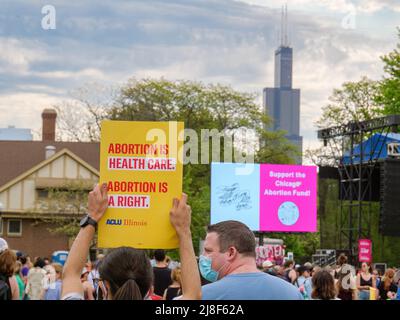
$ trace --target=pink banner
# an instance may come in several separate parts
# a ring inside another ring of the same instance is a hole
[[[371,263],[372,261],[372,241],[368,239],[359,239],[358,243],[359,261],[360,262],[364,262]]]
[[[264,261],[268,260],[274,263],[275,264],[280,265],[283,261],[284,256],[285,254],[285,250],[282,245],[276,245],[268,244],[270,245],[257,246],[256,249],[256,265],[261,266]]]
[[[317,175],[316,166],[284,165],[260,164],[260,231],[267,231],[298,232],[316,232],[317,228],[317,205],[316,201]]]

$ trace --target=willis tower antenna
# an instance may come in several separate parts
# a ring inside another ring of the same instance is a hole
[[[273,122],[272,126],[265,129],[273,131],[283,130],[287,132],[286,137],[289,141],[297,147],[300,153],[302,153],[303,143],[303,139],[300,135],[300,89],[292,89],[293,67],[293,49],[289,46],[288,35],[288,17],[287,4],[282,8],[281,19],[280,45],[275,51],[274,88],[263,88],[263,98],[264,112],[272,118]],[[296,164],[301,164],[302,160],[301,156],[296,159]]]

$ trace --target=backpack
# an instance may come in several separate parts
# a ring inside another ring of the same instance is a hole
[[[11,300],[12,298],[11,290],[8,277],[4,277],[6,276],[0,274],[0,300]]]

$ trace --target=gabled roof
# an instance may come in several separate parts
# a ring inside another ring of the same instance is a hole
[[[100,143],[74,142],[60,142],[38,141],[0,141],[0,188],[4,185],[32,168],[45,160],[45,147],[50,145],[56,147],[56,153],[64,149],[68,149],[73,154],[88,164],[95,169],[99,171]]]
[[[83,166],[94,174],[99,176],[99,171],[67,149],[65,148],[55,154],[47,159],[44,160],[38,164],[34,166],[20,175],[16,177],[0,187],[0,193],[15,184],[21,181],[42,168],[64,155],[67,155]]]

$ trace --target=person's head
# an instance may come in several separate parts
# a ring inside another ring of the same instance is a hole
[[[371,267],[368,263],[364,262],[361,265],[361,272],[366,273],[371,273]]]
[[[318,272],[321,271],[321,267],[317,265],[316,265],[312,268],[311,272],[311,276],[312,276]]]
[[[50,265],[50,261],[49,258],[45,257],[44,256],[43,260],[45,264],[46,265]]]
[[[144,251],[127,247],[121,247],[112,250],[105,256],[99,268],[100,277],[104,282],[107,288],[108,295],[108,299],[117,300],[143,300],[150,290],[153,280],[153,273],[150,262]]]
[[[171,272],[171,280],[174,282],[176,282],[180,284],[181,286],[181,268],[179,267],[174,268]]]
[[[158,263],[160,262],[164,262],[166,257],[165,252],[163,249],[158,249],[154,251],[154,258]]]
[[[244,224],[237,221],[229,220],[208,226],[207,233],[204,243],[204,247],[202,255],[200,258],[200,270],[202,274],[207,280],[214,281],[228,275],[235,268],[240,265],[250,264],[256,268],[255,260],[256,256],[255,249],[255,237],[251,230]],[[205,272],[212,275],[212,277],[205,275]]]
[[[50,282],[54,282],[56,279],[56,273],[54,268],[50,263],[49,265],[45,265],[43,269],[46,273],[46,275],[50,281]]]
[[[21,256],[19,260],[23,266],[24,265],[25,265],[27,261],[27,260],[26,256]]]
[[[272,268],[273,268],[274,264],[269,260],[267,260],[263,262],[262,265],[263,270],[268,270]]]
[[[306,278],[309,278],[311,274],[311,272],[310,268],[305,265],[301,266],[298,269],[299,276],[302,276]]]
[[[0,238],[0,254],[5,251],[9,249],[8,244],[6,240],[2,238]]]
[[[43,268],[46,264],[44,260],[45,259],[43,259],[39,257],[37,257],[35,261],[34,266],[36,268]]]
[[[17,260],[15,264],[15,269],[14,273],[15,275],[19,275],[21,271],[22,267],[22,263],[21,262]]]
[[[56,280],[61,279],[62,277],[63,266],[61,264],[57,263],[53,263],[51,264],[54,269],[56,278]]]
[[[343,253],[341,254],[340,254],[337,260],[338,267],[339,266],[341,266],[347,263],[348,259],[347,256]]]
[[[387,269],[384,275],[384,288],[385,290],[389,290],[390,286],[393,282],[395,274],[395,271],[393,269],[389,268],[390,269]]]
[[[295,265],[293,260],[286,260],[284,264],[284,268],[287,269],[293,269],[294,265]]]
[[[80,278],[82,283],[87,281],[88,280],[88,276],[90,272],[86,267],[84,267],[81,272],[81,274]]]
[[[0,273],[8,277],[10,277],[14,275],[15,267],[17,259],[17,258],[15,254],[12,250],[6,249],[1,251],[0,256]]]
[[[336,295],[336,291],[334,283],[334,279],[331,274],[327,271],[325,270],[321,270],[313,275],[312,280],[312,287],[313,287],[311,295],[313,299],[330,300],[335,299]]]

